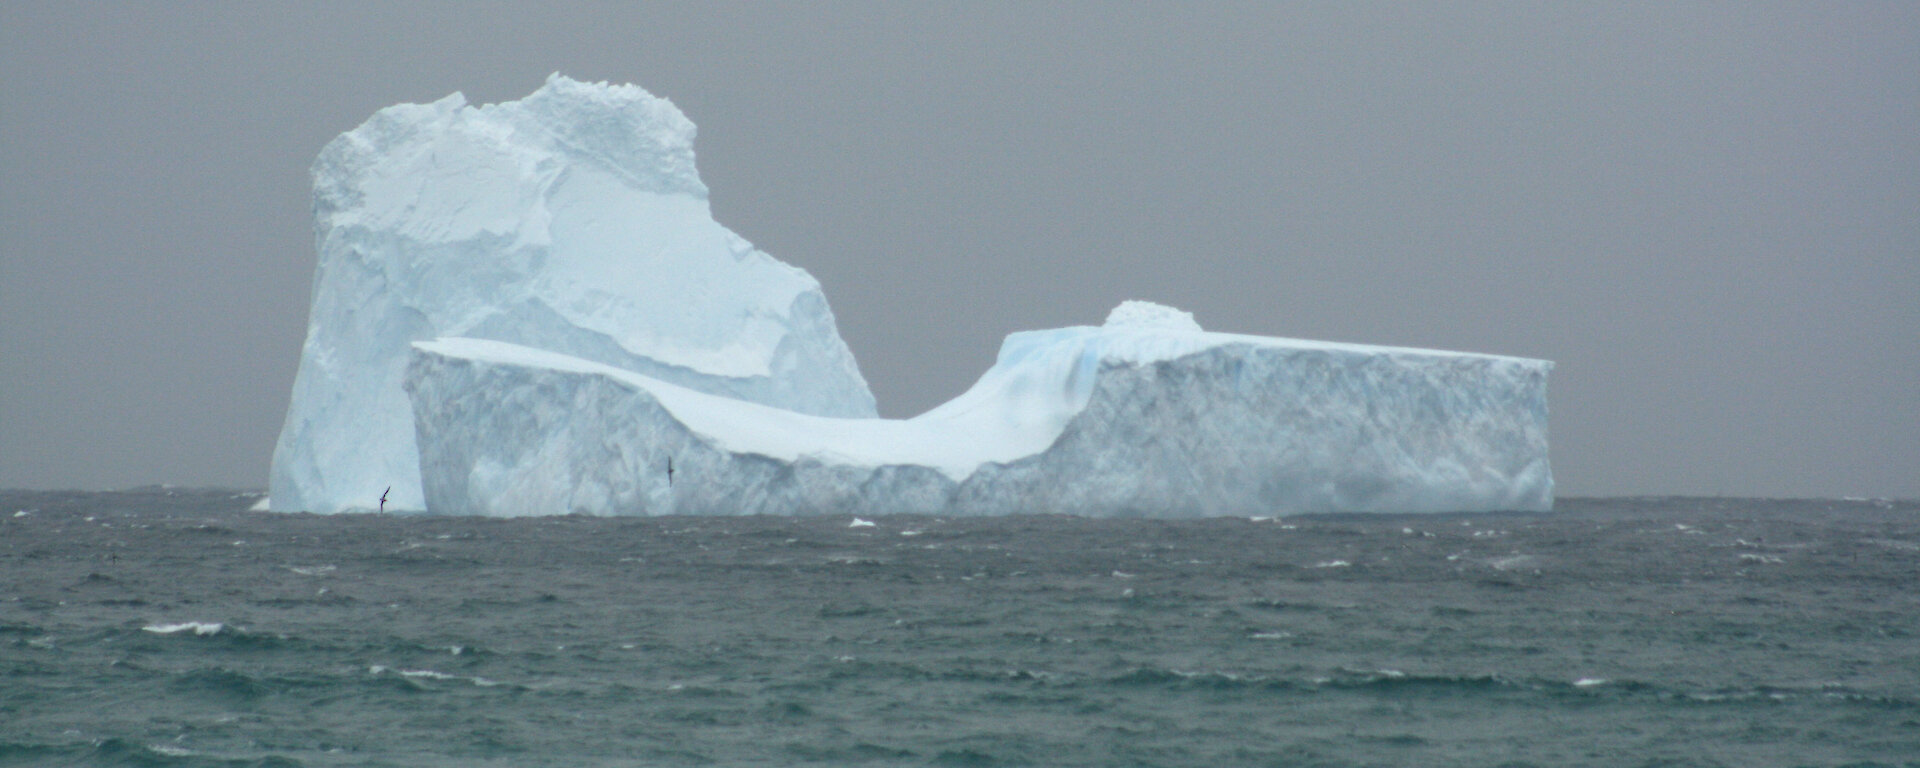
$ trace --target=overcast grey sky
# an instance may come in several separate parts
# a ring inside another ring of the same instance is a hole
[[[720,222],[819,279],[886,416],[913,415],[966,389],[1010,331],[1097,322],[1124,297],[1178,305],[1210,329],[1552,358],[1552,457],[1561,494],[1920,495],[1920,4],[954,4],[869,4],[85,3],[0,3],[0,488],[110,488],[161,482],[263,488],[304,336],[314,261],[307,166],[323,144],[385,106],[464,92],[474,104],[520,98],[557,70],[580,79],[633,82],[673,101],[699,125],[697,156]]]

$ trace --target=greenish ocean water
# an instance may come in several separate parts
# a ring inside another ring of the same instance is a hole
[[[531,519],[287,515],[247,511],[257,493],[157,488],[115,493],[0,492],[0,765],[275,766],[1920,766],[1920,503],[1869,500],[1563,499],[1552,514],[1280,517],[1272,519],[1098,520],[1042,515],[981,519],[911,517]]]

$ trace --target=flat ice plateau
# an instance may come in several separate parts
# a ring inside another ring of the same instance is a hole
[[[434,512],[503,516],[558,514],[947,514],[1066,513],[1090,516],[1177,517],[1347,511],[1547,510],[1553,485],[1547,455],[1546,362],[1517,358],[1341,344],[1203,332],[1184,311],[1127,301],[1102,325],[1009,335],[994,366],[964,395],[910,420],[809,416],[691,390],[639,374],[553,353],[486,340],[448,339],[417,343],[407,382],[415,407],[428,508]]]
[[[1187,313],[1145,302],[1122,302],[1103,324],[1009,335],[994,366],[963,396],[910,420],[881,420],[818,284],[807,272],[769,257],[713,220],[693,156],[694,125],[670,103],[636,87],[581,83],[556,75],[524,100],[473,108],[458,93],[434,103],[391,106],[327,145],[313,165],[318,262],[309,331],[271,474],[271,509],[321,512],[395,510],[484,515],[1031,513],[1172,517],[1347,511],[1547,510],[1553,493],[1547,442],[1546,360],[1207,333]]]

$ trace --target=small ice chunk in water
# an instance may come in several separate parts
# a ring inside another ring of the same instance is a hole
[[[870,521],[855,517],[849,524],[848,528],[875,527],[875,523]]]

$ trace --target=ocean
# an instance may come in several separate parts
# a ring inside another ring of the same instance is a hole
[[[258,493],[156,488],[114,493],[0,492],[0,766],[1920,766],[1920,502],[1677,498],[1564,499],[1548,514],[1329,515],[1170,521],[1029,515],[1000,518],[474,518],[250,513]]]

